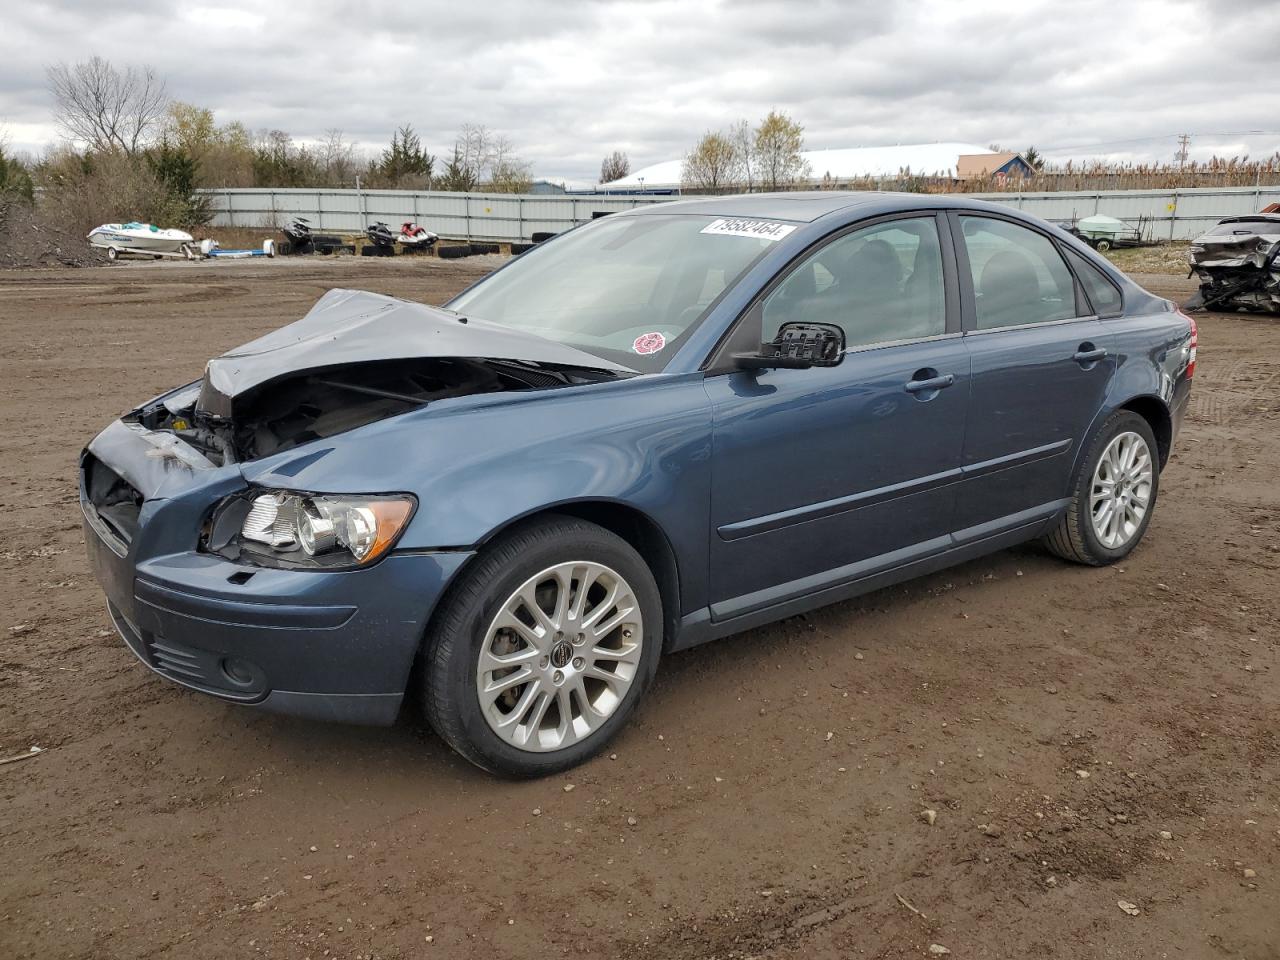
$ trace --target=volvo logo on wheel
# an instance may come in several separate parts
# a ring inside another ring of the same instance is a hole
[[[573,652],[572,645],[566,640],[560,640],[552,647],[550,658],[552,665],[558,669],[563,668],[569,664],[573,656]]]

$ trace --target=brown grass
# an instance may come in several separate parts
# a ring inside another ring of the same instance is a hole
[[[1189,243],[1185,241],[1175,241],[1151,247],[1129,248],[1116,248],[1103,254],[1123,272],[1186,276],[1189,269],[1187,256]]]

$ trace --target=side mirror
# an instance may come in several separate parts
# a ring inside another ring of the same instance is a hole
[[[846,341],[842,328],[834,324],[789,322],[782,324],[773,342],[762,344],[758,354],[734,354],[735,365],[740,369],[769,369],[773,368],[804,369],[815,366],[828,367],[839,365],[843,357]]]

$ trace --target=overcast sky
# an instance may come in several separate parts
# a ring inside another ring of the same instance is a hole
[[[1108,154],[1118,159],[1171,160],[1179,132],[1193,133],[1192,157],[1250,152],[1256,158],[1280,150],[1280,111],[1276,105],[1280,2],[1121,2],[1110,0],[921,3],[730,0],[721,3],[494,0],[372,3],[319,0],[287,3],[66,0],[6,2],[0,39],[0,132],[12,150],[38,152],[58,138],[45,78],[46,64],[101,55],[119,65],[148,63],[166,77],[172,96],[214,109],[218,121],[240,120],[252,129],[280,128],[305,141],[335,127],[369,150],[385,145],[394,127],[411,122],[433,153],[445,154],[460,123],[480,123],[508,137],[538,176],[594,181],[603,155],[616,147],[629,153],[633,168],[682,155],[702,132],[778,107],[804,124],[808,149],[956,140],[1018,148],[1033,144],[1055,158]]]

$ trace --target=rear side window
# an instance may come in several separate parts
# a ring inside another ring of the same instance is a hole
[[[1068,248],[1066,254],[1077,276],[1083,285],[1096,314],[1102,317],[1117,316],[1122,310],[1122,297],[1119,289],[1102,271],[1076,252]]]
[[[1076,316],[1075,287],[1071,274],[1052,241],[1039,233],[1008,221],[963,215],[961,220],[974,288],[977,329],[986,329],[1054,321]]]

